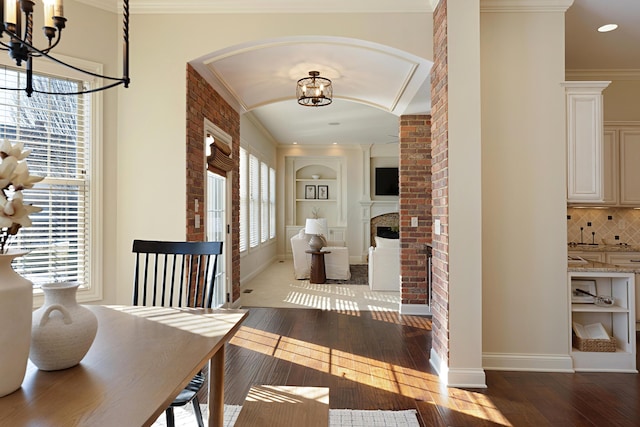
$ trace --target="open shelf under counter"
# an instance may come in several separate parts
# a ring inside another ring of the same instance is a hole
[[[572,271],[573,266],[569,266],[567,285],[568,291],[570,317],[569,332],[570,338],[573,332],[572,327],[574,322],[584,325],[595,324],[602,324],[608,335],[616,339],[616,352],[581,351],[572,346],[571,338],[569,343],[570,355],[572,357],[574,370],[589,372],[615,372],[636,373],[635,294],[635,276],[633,272],[598,262],[590,263],[588,267],[595,267],[591,270]],[[603,306],[579,299],[585,296],[574,292],[576,285],[592,294],[612,297],[615,305]]]

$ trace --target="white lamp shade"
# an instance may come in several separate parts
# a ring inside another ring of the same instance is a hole
[[[318,235],[323,233],[322,225],[319,221],[318,219],[308,218],[306,219],[305,228],[305,233],[308,234],[314,235]]]
[[[328,234],[328,230],[327,219],[325,218],[320,218],[316,219],[320,225],[321,229],[321,233],[317,233],[326,237]]]

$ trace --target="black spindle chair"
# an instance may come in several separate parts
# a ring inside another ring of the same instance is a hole
[[[194,307],[211,308],[215,289],[215,280],[218,258],[222,251],[222,242],[181,242],[134,240],[133,251],[136,255],[133,297],[133,305],[175,307]],[[167,427],[175,426],[173,408],[192,402],[199,427],[205,427],[196,393],[202,388],[205,379],[203,373],[198,373],[166,410]]]

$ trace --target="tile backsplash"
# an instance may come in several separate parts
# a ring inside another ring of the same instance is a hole
[[[582,208],[567,208],[567,228],[568,232],[567,241],[579,243],[592,243],[593,236],[595,239],[595,243],[604,244],[603,239],[609,244],[626,243],[632,245],[640,245],[640,210],[629,208],[612,208],[604,209]],[[582,236],[582,242],[580,227],[583,227]],[[595,236],[591,235],[595,231]]]

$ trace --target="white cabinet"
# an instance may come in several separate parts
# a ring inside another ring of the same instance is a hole
[[[615,124],[614,122],[605,124],[604,129],[602,167],[602,174],[603,180],[602,184],[603,194],[602,200],[591,201],[587,200],[573,200],[569,204],[582,205],[640,207],[640,169],[637,165],[640,160],[640,124],[636,122],[627,122]]]
[[[624,252],[624,253],[608,252],[606,256],[605,262],[616,265],[628,267],[640,268],[640,252]],[[636,296],[635,300],[636,314],[636,322],[640,322],[640,310],[637,309],[640,307],[640,293],[638,289],[640,286],[640,274],[636,274],[636,290],[635,294]]]
[[[603,198],[603,105],[602,90],[606,88],[610,82],[602,82],[585,81],[581,82],[565,82],[567,125],[567,186],[567,202],[602,202]]]
[[[634,274],[630,273],[595,272],[569,272],[568,281],[570,308],[570,322],[569,329],[572,333],[573,321],[583,325],[599,323],[603,325],[607,333],[616,340],[616,352],[606,352],[580,351],[570,343],[571,353],[575,371],[625,372],[636,372],[635,300]],[[595,294],[613,297],[615,305],[604,307],[589,303],[579,303],[571,302],[572,296],[572,285],[573,281],[588,282],[595,284]]]
[[[619,172],[620,182],[620,204],[625,205],[640,206],[640,127],[634,128],[623,128],[619,129],[619,140],[620,168]]]
[[[619,200],[619,153],[618,130],[614,128],[609,128],[605,126],[603,144],[603,205],[616,205]]]

